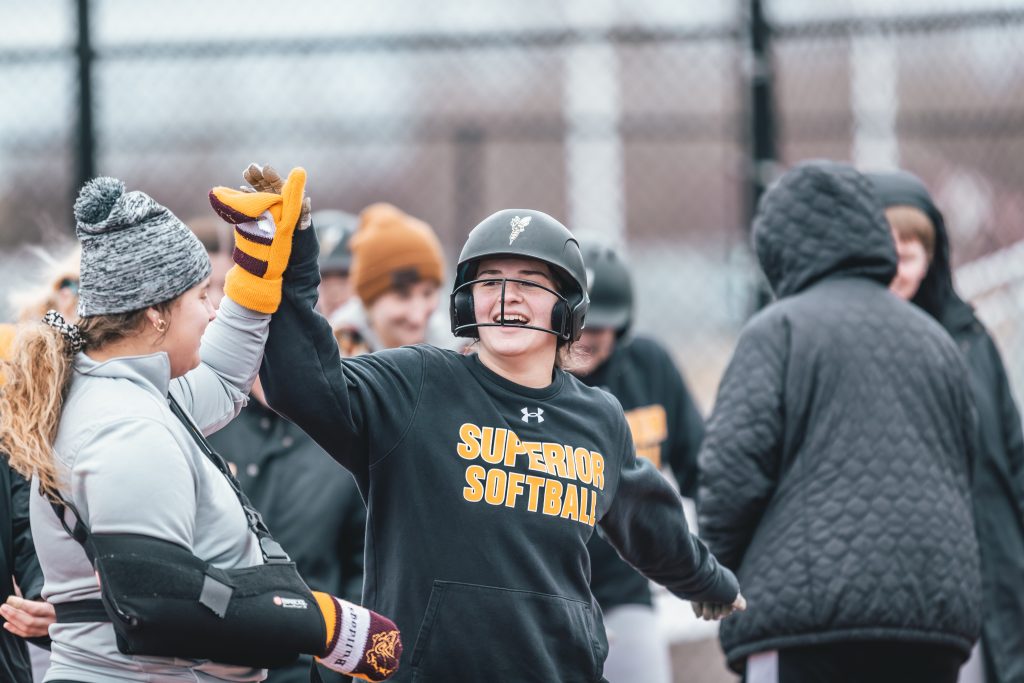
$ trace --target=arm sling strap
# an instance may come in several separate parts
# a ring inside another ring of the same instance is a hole
[[[206,456],[226,478],[241,504],[250,531],[257,536],[265,564],[237,569],[218,569],[176,543],[136,534],[93,534],[70,502],[63,500],[50,502],[66,531],[82,546],[100,581],[101,598],[54,604],[58,623],[112,622],[119,651],[124,654],[199,659],[258,668],[275,668],[294,662],[300,653],[321,654],[325,647],[325,622],[312,594],[283,548],[273,539],[261,515],[251,504],[222,457],[216,453],[183,409],[170,397],[168,405]],[[73,526],[66,521],[67,509],[75,516]]]

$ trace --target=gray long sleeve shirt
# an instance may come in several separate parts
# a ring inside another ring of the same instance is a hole
[[[251,567],[263,562],[256,537],[249,531],[241,506],[226,479],[203,454],[169,408],[167,398],[171,394],[207,434],[227,424],[243,406],[259,365],[270,319],[225,299],[216,318],[203,336],[200,367],[172,381],[166,352],[95,362],[85,352],[77,355],[71,387],[65,403],[53,451],[68,476],[65,492],[94,533],[142,534],[180,544],[219,568]],[[180,681],[262,681],[264,670],[192,660],[127,656],[118,652],[111,623],[72,623],[52,625],[50,632],[53,642],[51,666],[45,681],[67,679],[86,683]],[[35,481],[30,504],[32,527],[45,580],[43,597],[53,603],[100,598],[100,590],[83,549],[63,528]]]

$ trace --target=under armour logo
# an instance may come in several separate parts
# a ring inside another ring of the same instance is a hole
[[[530,412],[526,406],[521,409],[522,417],[522,421],[529,423],[533,417],[538,423],[543,423],[544,421],[543,415],[544,411],[542,408],[537,408],[535,412]]]
[[[515,240],[525,229],[531,221],[532,217],[528,216],[524,217],[515,216],[511,222],[512,230],[509,237],[509,244],[511,245]]]

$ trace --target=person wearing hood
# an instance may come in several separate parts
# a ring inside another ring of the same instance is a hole
[[[1004,366],[995,343],[970,306],[958,296],[953,286],[948,235],[944,220],[923,183],[909,172],[869,174],[894,233],[900,259],[898,272],[890,288],[939,322],[959,346],[969,370],[969,383],[978,413],[979,449],[972,468],[974,516],[981,554],[982,588],[982,628],[981,649],[985,678],[989,683],[1024,681],[1024,593],[1019,589],[1024,578],[1024,445],[1020,415],[1013,399]]]
[[[683,378],[667,350],[652,338],[631,334],[634,309],[633,283],[629,267],[616,251],[605,244],[585,242],[581,248],[587,271],[590,307],[571,370],[584,384],[605,389],[619,400],[624,410],[638,457],[649,459],[658,469],[670,468],[682,495],[692,499],[696,490],[696,456],[703,433],[703,422]],[[595,533],[586,545],[591,559],[591,588],[603,612],[610,648],[603,675],[612,683],[641,680],[650,683],[671,681],[670,653],[654,610],[649,580],[623,560],[607,540]]]
[[[405,213],[391,204],[376,203],[361,211],[358,227],[350,242],[352,257],[350,280],[356,295],[329,318],[343,356],[350,357],[364,353],[433,341],[430,337],[432,318],[439,304],[439,292],[444,270],[444,261],[440,243],[432,228],[426,223]]]
[[[887,290],[897,270],[896,247],[871,183],[850,166],[827,161],[810,161],[793,168],[762,196],[754,223],[754,247],[777,300],[747,322],[724,375],[699,455],[698,511],[701,532],[712,552],[739,575],[750,608],[722,624],[720,639],[731,669],[745,671],[747,683],[821,681],[953,682],[979,634],[981,577],[971,507],[969,475],[976,434],[973,402],[961,353],[945,331],[930,317]]]

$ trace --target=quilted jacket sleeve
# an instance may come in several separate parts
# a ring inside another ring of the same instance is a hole
[[[736,349],[722,380],[698,459],[699,468],[698,517],[702,537],[720,562],[735,571],[740,564],[762,514],[775,490],[780,467],[784,419],[783,399],[786,363],[787,333],[784,319],[778,315],[762,315],[752,319],[741,335]]]

